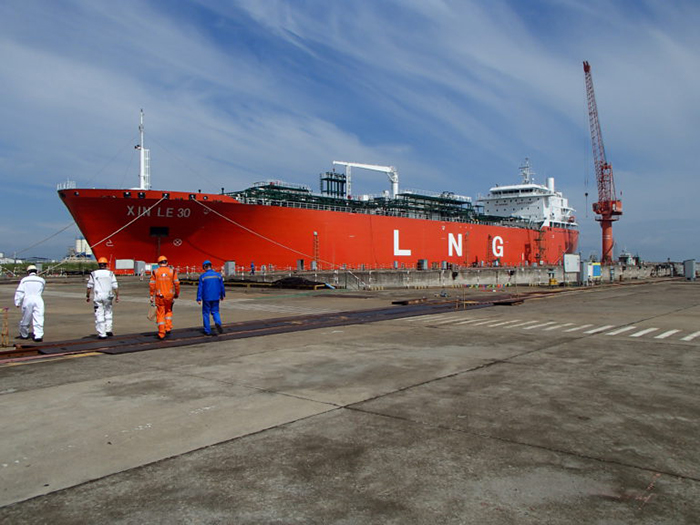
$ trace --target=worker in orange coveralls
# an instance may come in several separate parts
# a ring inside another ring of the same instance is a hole
[[[169,335],[172,329],[172,312],[174,299],[179,298],[180,288],[180,283],[177,274],[174,269],[168,266],[168,259],[164,256],[160,256],[157,261],[159,266],[152,272],[149,286],[151,304],[156,306],[156,316],[158,331],[157,338],[162,340]]]

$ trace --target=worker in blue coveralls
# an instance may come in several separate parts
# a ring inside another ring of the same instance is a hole
[[[219,310],[219,302],[224,300],[225,296],[225,290],[223,278],[220,274],[212,269],[212,265],[209,260],[205,260],[202,265],[204,273],[200,274],[197,293],[197,303],[202,305],[203,327],[204,334],[209,335],[216,335],[211,332],[210,315],[213,317],[216,330],[220,335],[223,332]]]

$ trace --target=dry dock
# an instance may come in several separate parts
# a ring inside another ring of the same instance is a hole
[[[0,366],[0,521],[7,523],[398,523],[559,523],[698,523],[700,505],[700,284],[681,279],[569,290],[530,298],[520,305],[465,308],[464,304],[486,303],[497,293],[490,290],[447,291],[462,306],[399,316],[315,326],[311,329],[241,338],[210,338],[192,344],[113,354],[94,352],[6,362]],[[344,317],[343,312],[411,308],[391,304],[400,299],[444,300],[437,290],[352,293],[333,291],[232,290],[223,305],[224,321],[229,325],[293,318],[326,319]],[[95,336],[92,313],[80,281],[50,281],[46,292],[47,314],[45,345]],[[150,334],[146,282],[122,279],[122,299],[115,309],[115,337]],[[175,329],[196,328],[200,321],[193,288],[185,288],[175,308]],[[1,284],[0,306],[10,306],[15,286]],[[10,337],[16,336],[17,311],[10,310]]]

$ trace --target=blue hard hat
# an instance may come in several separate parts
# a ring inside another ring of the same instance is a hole
[[[203,268],[204,267],[208,265],[211,265],[212,264],[210,260],[205,260],[202,264]]]

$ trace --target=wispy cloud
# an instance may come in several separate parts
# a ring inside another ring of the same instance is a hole
[[[517,1],[383,0],[372,2],[278,1],[180,2],[127,0],[116,3],[75,0],[58,3],[29,0],[0,6],[0,46],[5,64],[0,71],[0,166],[7,189],[0,221],[24,232],[22,237],[0,230],[0,251],[21,250],[23,240],[48,237],[51,225],[71,220],[53,191],[54,184],[68,178],[94,186],[135,185],[134,149],[139,108],[146,109],[147,145],[152,149],[154,185],[176,189],[237,189],[262,178],[281,178],[309,184],[336,159],[396,165],[406,186],[470,194],[485,193],[491,184],[514,181],[521,158],[529,155],[541,176],[554,176],[582,217],[594,194],[590,159],[582,59],[591,61],[609,159],[613,162],[626,211],[617,228],[629,249],[644,235],[645,258],[700,256],[698,239],[662,241],[662,219],[698,220],[695,205],[677,194],[697,195],[700,188],[693,163],[700,120],[699,92],[700,8],[695,1]],[[581,238],[582,252],[599,250],[599,230],[590,213]],[[356,184],[373,193],[385,188],[386,182],[375,174],[357,172]],[[68,233],[35,253],[59,256],[72,241]]]

